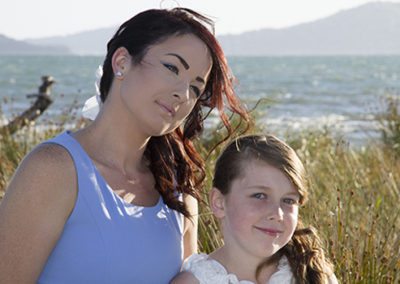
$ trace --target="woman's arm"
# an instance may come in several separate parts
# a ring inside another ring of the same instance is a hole
[[[73,209],[77,193],[77,185],[75,169],[71,158],[64,148],[49,143],[36,148],[22,161],[10,183],[3,199],[0,204],[0,283],[35,283],[41,272],[50,254],[61,234],[65,223]]]
[[[197,246],[198,236],[197,232],[198,228],[198,204],[196,199],[189,195],[184,195],[184,201],[192,217],[191,219],[185,218],[184,223],[184,233],[183,237],[184,245],[184,259],[185,259],[194,253],[197,253]]]
[[[180,273],[176,276],[174,278],[170,283],[171,284],[200,284],[200,283],[197,279],[192,273],[186,271]]]

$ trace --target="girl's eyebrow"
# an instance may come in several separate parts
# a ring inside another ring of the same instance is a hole
[[[251,185],[246,188],[251,189],[255,189],[264,191],[268,192],[272,190],[270,187],[264,185],[260,185],[254,184],[256,185]]]
[[[285,195],[288,196],[292,196],[299,197],[300,199],[300,194],[297,192],[291,192]]]
[[[270,191],[272,190],[271,187],[263,185],[259,185],[255,184],[256,185],[252,185],[247,188],[254,189],[258,189],[266,191]],[[294,196],[298,197],[300,196],[298,192],[296,191],[291,191],[284,195],[289,196]]]
[[[165,55],[173,56],[179,59],[179,60],[183,66],[186,70],[190,69],[190,65],[186,62],[186,60],[179,55],[174,53],[168,53]],[[205,80],[204,79],[200,77],[196,77],[196,80],[201,83],[204,84],[205,84]]]

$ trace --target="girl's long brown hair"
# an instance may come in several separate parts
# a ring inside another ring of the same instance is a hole
[[[162,42],[170,37],[188,34],[192,34],[198,37],[208,46],[212,59],[212,67],[205,90],[199,99],[183,126],[166,135],[151,138],[145,152],[145,156],[150,163],[150,167],[156,182],[155,186],[162,196],[164,201],[169,207],[178,211],[189,217],[189,213],[185,205],[179,198],[180,193],[189,194],[199,200],[201,195],[198,189],[205,177],[204,162],[191,141],[203,131],[203,123],[212,109],[217,108],[221,120],[227,131],[227,136],[221,140],[227,140],[233,133],[229,117],[225,112],[227,107],[232,114],[238,114],[240,121],[248,122],[249,118],[247,112],[234,93],[231,75],[222,49],[215,37],[213,23],[210,19],[192,10],[184,8],[175,8],[171,10],[159,9],[148,10],[133,17],[121,25],[107,45],[107,54],[103,64],[103,75],[100,82],[100,93],[102,101],[106,100],[109,91],[114,77],[111,62],[114,52],[120,47],[125,47],[133,58],[132,64],[140,64],[149,47]],[[202,111],[204,107],[209,108],[205,116]]]
[[[274,136],[270,135],[251,135],[241,137],[236,139],[227,146],[216,162],[213,186],[219,190],[223,195],[229,194],[233,180],[242,176],[248,163],[255,160],[265,162],[283,172],[296,188],[300,196],[299,204],[302,205],[306,202],[308,193],[307,190],[306,173],[303,165],[293,149],[285,143]],[[256,270],[256,276],[257,278],[264,267],[278,262],[282,256],[286,256],[297,283],[327,283],[329,277],[332,272],[332,266],[329,260],[325,256],[322,244],[317,234],[316,229],[312,227],[304,228],[300,220],[299,220],[294,234],[289,242],[275,254],[261,263]]]

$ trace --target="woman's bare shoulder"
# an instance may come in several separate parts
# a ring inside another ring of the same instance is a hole
[[[3,199],[0,204],[0,259],[7,259],[7,262],[0,265],[0,283],[32,283],[36,281],[63,230],[65,224],[74,207],[77,194],[77,181],[73,162],[67,151],[60,146],[52,144],[44,144],[37,147],[24,158],[10,182]]]
[[[65,148],[57,144],[51,143],[44,143],[46,144],[41,144],[36,147],[24,158],[19,166],[16,171],[16,175],[29,175],[30,171],[33,174],[38,174],[42,172],[44,176],[40,175],[40,176],[47,179],[51,179],[57,177],[59,173],[63,175],[67,174],[74,170],[74,166],[72,158],[68,152]],[[55,176],[47,174],[49,173],[56,174]]]
[[[69,205],[74,201],[77,191],[77,181],[75,167],[72,159],[67,150],[60,145],[47,143],[36,147],[22,160],[10,182],[5,194],[11,193],[28,196],[32,195],[32,198],[39,199],[42,197],[48,200],[54,199],[68,201]]]
[[[34,148],[24,159],[22,162],[28,162],[32,161],[40,163],[38,164],[44,166],[50,163],[55,164],[53,165],[61,164],[65,166],[73,166],[73,162],[71,157],[67,150],[62,146],[58,144],[52,143],[42,143]]]

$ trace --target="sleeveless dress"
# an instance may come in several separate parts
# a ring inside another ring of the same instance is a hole
[[[110,283],[141,283],[168,283],[180,270],[183,259],[183,216],[170,208],[164,203],[161,197],[156,205],[152,207],[145,207],[133,205],[125,201],[110,188],[80,144],[73,138],[69,132],[65,132],[44,143],[54,143],[62,146],[68,151],[72,158],[76,169],[78,185],[77,199],[74,208],[65,225],[61,236],[48,259],[37,283],[66,283],[70,284],[89,283],[103,284]]]

